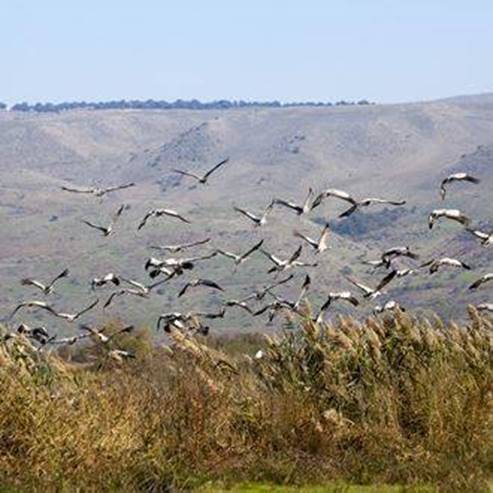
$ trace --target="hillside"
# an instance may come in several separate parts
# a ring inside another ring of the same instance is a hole
[[[112,270],[145,281],[144,260],[155,253],[147,247],[152,244],[175,243],[212,236],[215,246],[239,252],[262,237],[267,250],[288,256],[300,243],[291,235],[294,229],[315,237],[322,221],[332,225],[331,249],[319,258],[319,268],[312,273],[314,288],[309,300],[317,307],[328,291],[351,288],[340,274],[352,272],[370,285],[376,280],[360,260],[374,258],[382,248],[410,244],[424,259],[439,254],[458,257],[474,266],[476,272],[447,271],[430,276],[424,273],[399,280],[388,293],[406,307],[437,311],[443,316],[463,317],[464,303],[486,301],[488,292],[467,293],[466,284],[491,265],[493,254],[455,224],[440,224],[430,232],[427,226],[427,212],[442,205],[438,192],[439,181],[451,171],[464,169],[482,178],[480,186],[453,185],[445,206],[463,209],[485,230],[493,229],[491,192],[493,188],[493,101],[489,95],[416,104],[307,108],[245,108],[219,111],[168,110],[164,111],[108,110],[103,112],[78,110],[58,114],[0,113],[0,279],[0,313],[8,313],[17,301],[40,297],[37,291],[20,285],[19,278],[30,276],[46,280],[67,265],[73,274],[53,300],[62,309],[75,310],[97,296],[104,300],[110,291],[90,293],[90,280]],[[360,197],[375,196],[407,199],[405,208],[371,207],[345,220],[335,220],[344,207],[338,200],[328,201],[308,216],[300,218],[286,210],[276,208],[267,227],[256,230],[232,209],[233,204],[259,212],[274,196],[301,202],[310,186],[318,191],[330,187],[342,189]],[[175,294],[185,281],[182,277],[169,283],[149,300],[122,298],[105,312],[101,308],[88,319],[121,317],[130,322],[154,324],[160,311],[218,307],[222,296],[199,290],[178,301]],[[248,294],[254,286],[267,282],[268,261],[259,255],[234,272],[230,261],[218,257],[195,271],[225,285],[231,298]],[[61,192],[60,185],[110,185],[131,180],[139,186],[99,199]],[[231,162],[211,178],[210,184],[201,188],[171,172],[173,167],[201,171],[228,155]],[[152,207],[171,207],[194,219],[190,226],[167,220],[156,220],[139,232],[135,231],[139,220]],[[115,235],[106,239],[81,224],[81,218],[106,222],[122,202],[131,206],[117,226]],[[217,326],[232,329],[265,327],[265,322],[233,311]],[[294,297],[303,275],[297,271],[294,287],[280,292]],[[51,320],[38,313],[25,319]],[[75,330],[55,321],[61,332]],[[302,258],[314,259],[306,246]],[[361,313],[370,313],[371,305],[366,305]]]

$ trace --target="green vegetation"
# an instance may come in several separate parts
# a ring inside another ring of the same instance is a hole
[[[298,327],[275,338],[252,336],[206,340],[171,332],[169,348],[154,346],[147,331],[120,337],[114,344],[136,352],[136,360],[113,361],[105,344],[62,348],[58,355],[36,351],[29,341],[18,335],[0,344],[0,484],[11,489],[163,491],[200,488],[204,491],[299,491],[298,485],[318,485],[300,491],[435,491],[487,491],[492,471],[493,443],[493,323],[470,308],[470,320],[465,326],[445,325],[440,319],[416,320],[408,312],[360,323],[351,318],[342,318],[334,325],[318,326],[307,320],[286,322],[286,327]],[[246,356],[255,354],[261,348],[263,357]],[[398,485],[375,489],[377,484]],[[108,333],[119,327],[110,323]],[[371,485],[364,489],[352,485]]]

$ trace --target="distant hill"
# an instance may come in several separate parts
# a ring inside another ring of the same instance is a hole
[[[73,276],[53,299],[59,308],[76,309],[97,295],[104,299],[108,292],[90,293],[89,280],[110,271],[120,272],[144,281],[143,260],[155,252],[147,248],[150,244],[185,241],[211,236],[215,245],[238,252],[265,236],[265,248],[288,256],[300,243],[292,235],[294,228],[313,236],[327,219],[332,226],[331,249],[318,259],[321,267],[312,273],[314,289],[309,299],[317,306],[329,290],[351,288],[342,275],[352,273],[371,285],[376,279],[360,261],[376,257],[381,249],[406,243],[419,251],[422,259],[445,253],[462,258],[477,269],[474,273],[448,271],[430,276],[412,276],[399,281],[388,294],[406,306],[438,311],[441,315],[461,316],[465,302],[488,301],[488,290],[470,294],[465,288],[471,279],[491,267],[492,249],[483,248],[459,226],[442,224],[429,232],[426,221],[428,212],[437,206],[457,207],[469,213],[483,229],[493,229],[493,98],[489,95],[410,104],[315,107],[253,107],[194,110],[82,110],[58,113],[0,112],[0,279],[0,313],[5,313],[16,301],[39,296],[37,292],[20,286],[20,277],[48,278],[67,265]],[[344,220],[335,219],[345,205],[329,200],[305,219],[276,208],[267,227],[255,230],[231,208],[236,204],[259,212],[274,196],[301,201],[310,186],[318,191],[328,187],[344,189],[359,197],[376,196],[407,199],[407,206],[396,209],[375,206]],[[171,309],[211,308],[217,306],[222,296],[201,292],[176,300],[176,292],[184,281],[180,279],[163,286],[161,294],[147,301],[123,299],[97,318],[121,317],[130,322],[153,323],[159,312]],[[226,259],[215,259],[196,272],[224,283],[231,297],[239,297],[267,279],[268,260],[258,256],[235,272]],[[131,180],[138,183],[136,187],[101,200],[62,192],[60,185],[114,184]],[[138,233],[135,226],[148,209],[168,206],[194,218],[191,226],[158,219]],[[439,181],[449,172],[464,168],[482,178],[481,185],[452,185],[448,200],[442,204],[438,192]],[[106,222],[122,202],[130,204],[113,236],[105,240],[79,222],[83,218]],[[202,188],[171,171],[177,167],[201,172],[228,155],[231,161]],[[233,312],[221,325],[226,329],[265,327],[265,323]],[[314,259],[306,246],[302,258]],[[55,321],[63,331],[75,330]],[[297,287],[282,293],[295,296]],[[372,311],[369,304],[362,313]]]

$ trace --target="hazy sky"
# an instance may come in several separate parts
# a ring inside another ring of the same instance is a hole
[[[2,62],[0,77],[0,100],[9,103],[20,101],[106,100],[113,99],[181,99],[310,100],[370,99],[379,102],[421,100],[461,94],[493,91],[493,0],[344,0],[270,0],[134,0],[72,0],[0,0],[0,58]]]

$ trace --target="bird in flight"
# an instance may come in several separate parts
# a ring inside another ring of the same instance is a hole
[[[46,285],[39,281],[29,278],[25,278],[21,280],[21,284],[26,286],[29,285],[34,286],[42,291],[46,295],[53,293],[55,284],[59,279],[67,277],[69,274],[69,269],[64,269],[61,273],[56,276],[51,282]]]
[[[201,176],[191,172],[185,171],[178,169],[173,169],[174,172],[180,174],[184,176],[188,176],[193,178],[202,184],[207,184],[208,180],[212,173],[213,173],[229,161],[228,157],[217,164],[209,170],[203,175]]]
[[[392,200],[376,198],[365,198],[364,200],[358,201],[345,211],[338,216],[339,218],[348,217],[361,207],[365,207],[369,206],[373,204],[384,204],[396,206],[401,206],[406,204],[406,200]]]
[[[358,281],[351,277],[345,277],[349,282],[360,289],[363,293],[363,297],[366,298],[374,299],[382,294],[382,289],[394,279],[397,275],[397,271],[395,269],[389,273],[379,282],[375,288],[372,288]]]
[[[170,209],[164,209],[153,209],[148,212],[144,217],[138,226],[137,230],[142,229],[146,224],[149,218],[153,217],[157,217],[166,216],[178,219],[183,222],[189,224],[192,222],[187,219],[175,211]]]
[[[280,205],[286,207],[295,211],[297,215],[301,215],[309,212],[312,208],[310,202],[313,195],[313,189],[309,187],[308,193],[304,201],[301,205],[295,203],[291,201],[286,201],[282,199],[274,199],[273,202],[274,205]]]
[[[454,209],[436,209],[431,212],[429,216],[428,221],[429,229],[432,229],[436,221],[441,218],[444,218],[458,222],[465,226],[469,226],[471,220],[464,214],[460,210]]]
[[[453,182],[467,182],[475,184],[479,184],[480,180],[464,172],[459,172],[450,175],[443,180],[442,181],[440,187],[440,191],[441,199],[444,200],[446,196],[447,190],[446,185]]]
[[[347,291],[342,291],[340,292],[330,292],[326,301],[321,307],[318,314],[313,321],[318,324],[322,323],[324,314],[328,309],[333,302],[338,300],[345,301],[349,303],[354,306],[358,306],[359,302],[357,298],[353,296],[351,292]]]
[[[62,190],[74,193],[86,194],[90,194],[98,197],[102,197],[107,194],[120,190],[128,188],[135,186],[135,183],[130,183],[126,184],[104,188],[75,188],[64,186],[61,187]]]
[[[466,228],[469,232],[478,238],[483,246],[486,246],[493,245],[493,232],[487,233],[485,233],[479,230],[469,229],[471,228]]]
[[[294,232],[294,236],[298,237],[302,239],[315,249],[315,253],[321,253],[328,249],[327,240],[329,233],[329,224],[326,224],[322,230],[318,239],[316,240],[304,235],[297,231]]]
[[[297,260],[300,256],[302,252],[302,246],[300,245],[297,250],[293,253],[291,257],[285,260],[280,259],[272,254],[269,253],[263,249],[259,250],[275,265],[270,269],[269,268],[268,273],[277,272],[282,272],[289,269],[296,267],[315,267],[319,264],[311,264],[303,262]]]
[[[472,284],[469,287],[470,291],[478,288],[482,285],[488,282],[493,281],[493,273],[487,273],[477,280]]]
[[[184,250],[208,243],[210,241],[210,237],[205,239],[193,242],[181,244],[173,245],[153,245],[149,246],[149,248],[162,251],[166,251],[172,253],[178,253]]]
[[[476,306],[476,309],[479,311],[484,311],[493,312],[493,303],[481,303]]]
[[[113,217],[111,223],[107,227],[95,224],[87,220],[82,219],[82,222],[92,228],[100,231],[106,237],[110,236],[113,232],[113,228],[119,218],[127,206],[121,205]]]
[[[183,287],[178,294],[178,298],[182,297],[188,290],[188,289],[200,286],[203,286],[215,289],[222,291],[224,291],[224,290],[220,285],[213,281],[205,279],[202,279],[198,278],[200,279],[195,279],[188,282]]]
[[[261,240],[245,252],[242,254],[237,254],[227,251],[220,249],[216,249],[217,253],[233,260],[236,266],[243,264],[250,256],[252,254],[259,249],[262,245],[264,240]]]
[[[399,247],[394,247],[387,250],[383,252],[381,256],[381,260],[386,267],[390,268],[392,260],[398,257],[402,256],[410,258],[416,261],[420,256],[412,251],[409,246],[397,246]]]
[[[261,216],[258,216],[244,209],[234,206],[234,210],[242,214],[252,221],[256,227],[264,226],[267,221],[267,217],[272,210],[274,204],[271,202],[264,210]]]
[[[376,305],[373,310],[374,315],[379,314],[388,311],[394,311],[398,309],[404,312],[405,310],[399,303],[394,300],[388,300],[383,306],[381,305]]]
[[[14,310],[8,319],[12,319],[19,310],[23,308],[30,307],[39,308],[47,311],[53,315],[57,317],[65,319],[69,322],[73,322],[81,316],[95,307],[99,303],[99,299],[97,299],[89,305],[78,312],[72,314],[60,312],[56,311],[53,307],[45,302],[41,301],[29,301],[20,303]]]
[[[430,275],[436,272],[441,268],[439,267],[445,266],[465,269],[466,270],[470,270],[471,268],[470,266],[459,260],[446,257],[438,259],[432,259],[426,262],[419,266],[419,268],[429,267]]]
[[[120,286],[120,278],[116,275],[113,273],[109,273],[104,276],[100,278],[94,278],[91,282],[91,287],[93,291],[96,287],[101,287],[107,285],[105,284],[111,283],[116,286]]]
[[[318,195],[315,199],[312,204],[311,209],[313,209],[317,207],[321,204],[323,200],[330,197],[334,197],[349,203],[353,206],[357,204],[357,201],[347,192],[335,189],[328,189]]]

